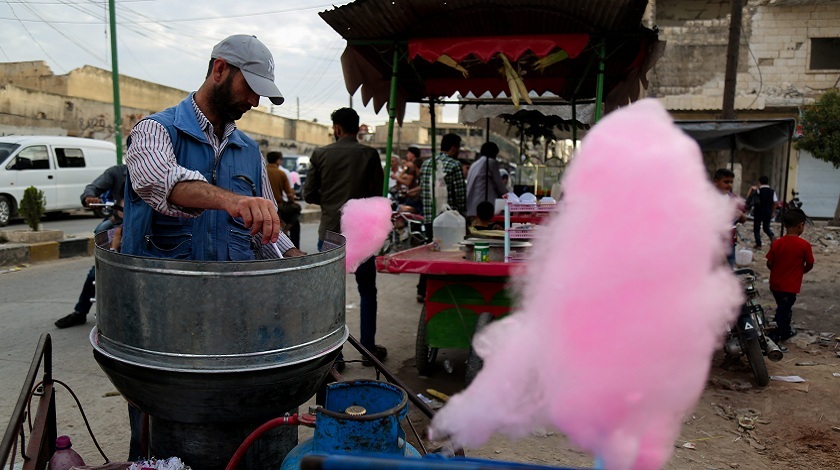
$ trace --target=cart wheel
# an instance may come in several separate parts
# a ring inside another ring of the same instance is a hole
[[[438,348],[432,348],[428,346],[426,312],[425,306],[423,306],[419,320],[416,342],[415,357],[415,361],[416,367],[420,375],[429,376],[433,373],[435,361],[437,356]]]
[[[483,361],[472,348],[466,363],[465,380],[466,385],[470,384],[483,366]],[[485,312],[478,316],[473,336],[477,333],[493,320],[492,314]]]

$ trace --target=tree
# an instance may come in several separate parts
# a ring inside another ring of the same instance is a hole
[[[824,93],[815,103],[804,110],[801,118],[802,136],[796,144],[799,149],[808,151],[816,158],[830,163],[836,168],[840,168],[840,92],[835,89]],[[830,225],[840,225],[840,199],[839,199]]]
[[[40,218],[44,215],[45,209],[45,202],[44,192],[31,185],[25,190],[18,210],[32,231],[39,231]]]

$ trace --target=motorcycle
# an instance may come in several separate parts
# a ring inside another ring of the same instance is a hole
[[[734,271],[745,290],[746,300],[734,325],[730,327],[724,347],[724,351],[729,358],[736,358],[745,355],[758,385],[762,387],[768,385],[770,379],[764,357],[774,362],[780,361],[783,357],[783,352],[767,335],[767,324],[762,306],[757,301],[758,294],[755,284],[756,275],[754,270],[749,268],[742,268]]]
[[[773,221],[781,221],[782,213],[788,210],[795,209],[801,209],[803,205],[798,196],[798,192],[794,190],[791,192],[792,196],[791,200],[786,202],[782,201],[776,202],[775,207]]]
[[[396,252],[426,243],[425,219],[422,215],[404,210],[402,203],[404,201],[405,193],[393,189],[389,191],[389,197],[392,207],[392,230],[385,242],[383,247],[380,253],[391,253]]]

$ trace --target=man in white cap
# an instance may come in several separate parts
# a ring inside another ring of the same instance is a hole
[[[216,261],[295,256],[302,254],[280,230],[281,225],[258,143],[236,128],[235,121],[257,104],[263,95],[279,106],[284,99],[274,82],[274,62],[270,51],[254,35],[232,35],[213,47],[207,76],[200,88],[177,105],[141,120],[131,131],[126,156],[128,175],[125,203],[125,231],[122,253],[140,256]]]
[[[127,176],[122,253],[150,257],[218,261],[237,261],[303,255],[282,232],[276,204],[258,144],[236,128],[235,121],[258,104],[261,96],[267,97],[276,105],[285,100],[274,83],[274,62],[270,51],[253,35],[233,35],[213,47],[207,76],[200,88],[177,105],[141,120],[131,131],[126,154]],[[129,406],[131,431],[130,460],[142,454],[140,433],[142,418],[139,410]]]

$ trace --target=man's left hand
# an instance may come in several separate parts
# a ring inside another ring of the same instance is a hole
[[[283,253],[284,258],[293,257],[298,257],[306,255],[307,254],[303,252],[298,249],[293,247]]]

